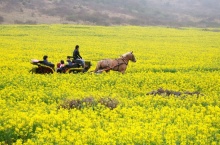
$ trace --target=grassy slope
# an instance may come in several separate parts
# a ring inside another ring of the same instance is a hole
[[[113,1],[99,0],[88,1],[86,0],[50,0],[52,1],[44,0],[40,1],[26,0],[15,1],[13,0],[0,1],[0,23],[9,24],[16,24],[22,23],[33,24],[37,23],[40,24],[45,23],[49,24],[58,23],[90,24],[97,25],[155,25],[178,26],[188,26],[207,27],[205,26],[218,27],[219,25],[219,4],[217,0],[212,0],[208,1],[204,0],[188,1],[184,1],[179,0],[171,1],[165,0],[161,1],[145,0],[129,0],[123,1],[111,0]]]

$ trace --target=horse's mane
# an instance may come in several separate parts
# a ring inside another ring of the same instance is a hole
[[[128,55],[132,53],[130,52],[128,52],[124,54],[123,53],[122,57],[126,57]]]

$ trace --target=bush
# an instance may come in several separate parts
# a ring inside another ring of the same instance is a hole
[[[61,103],[58,107],[58,109],[62,108],[67,109],[74,109],[74,108],[78,109],[82,109],[86,107],[93,107],[97,105],[99,102],[102,106],[103,105],[107,107],[112,110],[112,109],[116,108],[119,102],[118,101],[118,100],[111,98],[107,97],[109,98],[102,98],[98,101],[94,101],[96,100],[92,97],[88,97],[86,98],[80,100],[80,99],[65,100],[62,104]]]

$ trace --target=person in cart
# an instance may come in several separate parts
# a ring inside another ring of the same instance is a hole
[[[81,55],[80,54],[79,49],[79,45],[76,45],[74,50],[73,53],[73,59],[75,63],[80,64],[84,69],[85,67],[85,61],[83,60]]]
[[[43,61],[42,62],[43,64],[51,67],[54,68],[55,65],[53,63],[49,62],[48,61],[48,56],[46,55],[44,56],[43,57]]]

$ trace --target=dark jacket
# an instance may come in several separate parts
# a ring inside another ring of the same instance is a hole
[[[52,63],[47,61],[48,60],[43,60],[43,64],[48,65],[46,66],[54,67],[54,63],[53,65]]]
[[[69,66],[72,66],[74,64],[70,61],[72,60],[67,60]]]
[[[73,58],[74,60],[78,59],[82,59],[82,58],[78,50],[79,49],[75,49],[73,53]]]

